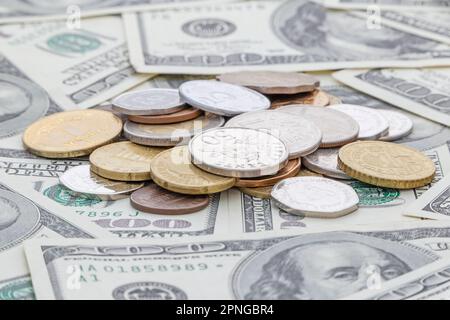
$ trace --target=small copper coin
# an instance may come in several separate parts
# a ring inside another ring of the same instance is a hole
[[[295,176],[297,175],[300,169],[301,164],[300,157],[289,161],[287,165],[283,168],[275,175],[262,177],[258,179],[238,179],[235,185],[237,187],[241,187],[254,188],[259,187],[272,186],[278,182],[284,179]]]
[[[130,199],[131,205],[139,211],[156,214],[177,215],[192,213],[200,211],[209,205],[209,196],[205,195],[188,195],[172,192],[162,188],[157,185],[152,183],[146,187],[140,189],[132,193]]]
[[[145,124],[164,124],[177,123],[194,119],[200,116],[204,111],[190,107],[171,114],[163,115],[148,116],[130,115],[128,117],[129,120],[136,123]]]
[[[310,93],[303,93],[291,95],[279,95],[271,97],[271,109],[275,109],[285,105],[296,104],[304,104],[318,106],[323,107],[327,106],[330,102],[328,94],[321,90],[316,90]]]

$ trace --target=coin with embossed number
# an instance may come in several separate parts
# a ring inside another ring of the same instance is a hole
[[[321,107],[327,106],[330,102],[327,94],[319,89],[309,93],[303,93],[292,95],[275,95],[271,97],[271,109],[276,109],[283,106],[287,105],[296,104],[303,104]]]
[[[275,136],[263,131],[254,129],[247,128],[225,127],[205,131],[193,137],[189,144],[189,150],[193,164],[207,172],[230,177],[249,178],[275,174],[287,164],[289,154],[287,148],[283,142]]]
[[[413,123],[411,119],[402,113],[390,110],[381,109],[377,109],[388,121],[389,125],[389,129],[388,133],[384,136],[383,136],[378,140],[387,141],[394,141],[402,138],[409,135],[413,129]]]
[[[338,158],[339,148],[331,148],[329,149],[319,149],[313,153],[303,158],[303,165],[312,171],[331,177],[339,179],[348,179],[346,180],[353,179],[339,169],[338,164]]]
[[[263,95],[253,90],[243,87],[223,82],[207,80],[194,80],[183,83],[179,88],[180,95],[187,103],[199,109],[216,114],[224,116],[234,116],[246,112],[269,109],[270,105],[270,101]]]
[[[330,105],[328,108],[340,111],[350,116],[359,123],[359,129],[358,140],[376,140],[383,136],[387,134],[389,129],[389,124],[385,117],[377,110],[363,106],[347,104]]]
[[[93,195],[99,196],[102,200],[114,200],[121,199],[127,196],[132,192],[144,186],[144,183],[132,183],[110,180],[101,177],[92,172],[89,165],[80,165],[72,168],[66,171],[59,179],[60,183],[69,189],[77,193]]]
[[[321,148],[327,148],[341,146],[356,140],[358,136],[359,129],[359,125],[353,118],[342,112],[328,108],[320,108],[303,105],[287,105],[276,110],[279,111],[286,112],[290,114],[302,117],[314,123],[322,132],[322,139],[320,145]]]
[[[143,116],[136,115],[132,115],[128,116],[128,120],[138,123],[145,124],[166,124],[177,123],[186,121],[194,119],[202,115],[203,112],[204,111],[190,107],[177,112],[165,115]]]
[[[188,195],[177,193],[162,188],[153,183],[132,193],[130,200],[132,206],[139,211],[151,213],[155,214],[176,215],[186,214],[200,211],[209,205],[209,195]]]
[[[320,177],[295,177],[283,180],[274,186],[271,193],[271,198],[278,207],[290,213],[309,217],[324,218],[334,218],[342,216],[352,212],[356,210],[359,199],[353,188],[343,183],[329,179]]]
[[[285,112],[281,112],[277,110],[265,110],[242,114],[231,119],[226,123],[225,127],[239,127],[256,129],[266,131],[282,140],[287,146],[289,153],[289,158],[292,159],[307,155],[315,151],[320,145],[322,137],[322,132],[313,122],[303,117]]]
[[[112,101],[113,109],[124,114],[131,115],[160,115],[173,113],[181,110],[185,107],[185,103],[180,98],[178,90],[174,89],[154,88],[144,90],[128,92],[119,96]]]
[[[319,87],[320,81],[313,76],[304,73],[286,72],[262,71],[243,71],[239,72],[228,73],[217,76],[217,79],[221,81],[247,87],[262,93],[265,94],[292,94],[310,92]]]

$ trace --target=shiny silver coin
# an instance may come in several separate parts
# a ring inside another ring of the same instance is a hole
[[[385,117],[378,111],[374,109],[362,106],[357,105],[345,104],[338,104],[326,107],[343,112],[350,116],[359,123],[359,129],[358,140],[376,140],[383,136],[387,134],[389,129],[389,124]]]
[[[125,93],[119,96],[112,101],[112,108],[116,111],[128,115],[161,115],[168,114],[180,111],[186,106],[179,96],[178,90],[174,89],[167,89],[151,88],[149,89]]]
[[[395,141],[407,136],[412,132],[413,128],[413,123],[411,119],[402,113],[390,110],[378,109],[378,110],[387,120],[389,124],[389,129],[388,134],[379,138],[379,140],[386,141]]]
[[[192,138],[189,144],[189,150],[192,163],[201,169],[208,172],[224,176],[244,178],[258,177],[275,174],[288,163],[288,150],[284,143],[276,137],[266,132],[260,130],[245,128],[226,127],[209,130],[201,133]]]
[[[59,179],[60,183],[76,193],[94,195],[104,200],[115,200],[125,198],[131,193],[143,187],[145,183],[133,183],[114,181],[100,177],[90,170],[90,165],[80,165],[72,168],[66,171]]]
[[[359,131],[359,125],[352,117],[342,112],[329,108],[314,107],[306,105],[287,105],[277,109],[277,111],[286,112],[292,115],[300,116],[314,123],[322,132],[322,139],[320,145],[321,148],[329,148],[341,146],[354,141],[357,139]],[[300,125],[298,128],[302,128]]]
[[[313,153],[302,158],[302,163],[305,167],[314,172],[333,178],[351,180],[352,178],[339,169],[338,164],[338,158],[339,148],[330,148],[326,149],[319,149]]]
[[[143,124],[127,121],[124,126],[124,136],[131,141],[137,144],[149,146],[171,146],[187,144],[192,136],[205,130],[220,127],[225,123],[225,119],[220,116],[212,114],[206,114],[191,120],[170,124],[154,124],[156,125]]]
[[[322,136],[321,130],[312,122],[300,116],[290,114],[276,110],[264,110],[252,112],[242,114],[231,119],[226,123],[225,127],[242,127],[263,130],[281,139],[286,145],[288,149],[290,159],[298,158],[314,152],[319,146],[321,142]]]
[[[212,80],[194,80],[183,83],[179,88],[180,96],[189,104],[199,109],[216,114],[226,116],[233,116],[247,112],[269,109],[271,104],[268,98],[261,94],[253,90],[240,86]]]
[[[308,217],[323,218],[336,218],[347,214],[356,210],[359,199],[353,188],[343,183],[329,179],[320,177],[295,177],[286,179],[276,184],[273,188],[271,193],[271,197],[276,206],[287,212]]]

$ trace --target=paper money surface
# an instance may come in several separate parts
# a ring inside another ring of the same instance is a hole
[[[393,105],[444,125],[450,127],[450,97],[449,93],[450,83],[450,68],[425,68],[423,69],[385,69],[363,70],[345,70],[339,71],[333,74],[336,79],[347,85],[365,93],[376,97]]]
[[[416,10],[421,12],[428,11],[450,11],[450,0],[378,0],[321,0],[321,3],[330,8],[345,9],[361,9],[372,8],[376,7],[380,9],[388,9],[401,11],[406,10]]]
[[[408,33],[387,27],[382,29],[368,28],[366,18],[354,16],[344,11],[328,11],[318,3],[301,0],[293,0],[285,2],[258,1],[217,5],[201,5],[181,7],[175,10],[154,11],[124,14],[124,19],[130,52],[130,60],[138,72],[154,73],[213,74],[241,70],[266,70],[299,71],[392,66],[430,66],[448,64],[450,56],[450,47],[446,45]]]

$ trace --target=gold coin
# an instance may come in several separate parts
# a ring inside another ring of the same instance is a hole
[[[310,105],[323,107],[328,105],[330,103],[328,94],[323,91],[319,89],[317,89],[312,92],[308,93],[304,93],[289,95],[280,95],[272,97],[271,105],[271,109],[276,109],[283,106],[287,105],[298,104]]]
[[[112,180],[127,181],[143,181],[151,179],[151,162],[154,157],[161,152],[168,149],[165,148],[140,146],[128,141],[123,141],[104,146],[94,151],[90,156],[91,170],[98,175]]]
[[[23,140],[25,147],[32,153],[39,156],[50,158],[68,158],[89,155],[92,151],[101,146],[109,143],[120,135],[122,128],[122,122],[118,117],[107,111],[89,109],[91,110],[83,110],[69,111],[58,113],[42,118],[27,128],[24,133]]]
[[[433,162],[422,153],[412,148],[393,143],[377,141],[358,141],[344,146],[340,149],[338,161],[339,167],[348,175],[356,179],[373,185],[390,188],[405,189],[420,187],[429,184],[433,179],[435,172],[435,167]]]
[[[191,163],[188,148],[187,146],[181,146],[162,152],[153,159],[152,164],[152,178],[155,183],[168,190],[185,194],[208,194],[220,192],[228,189],[234,186],[235,182],[235,178],[224,177],[206,172],[198,168]]]

